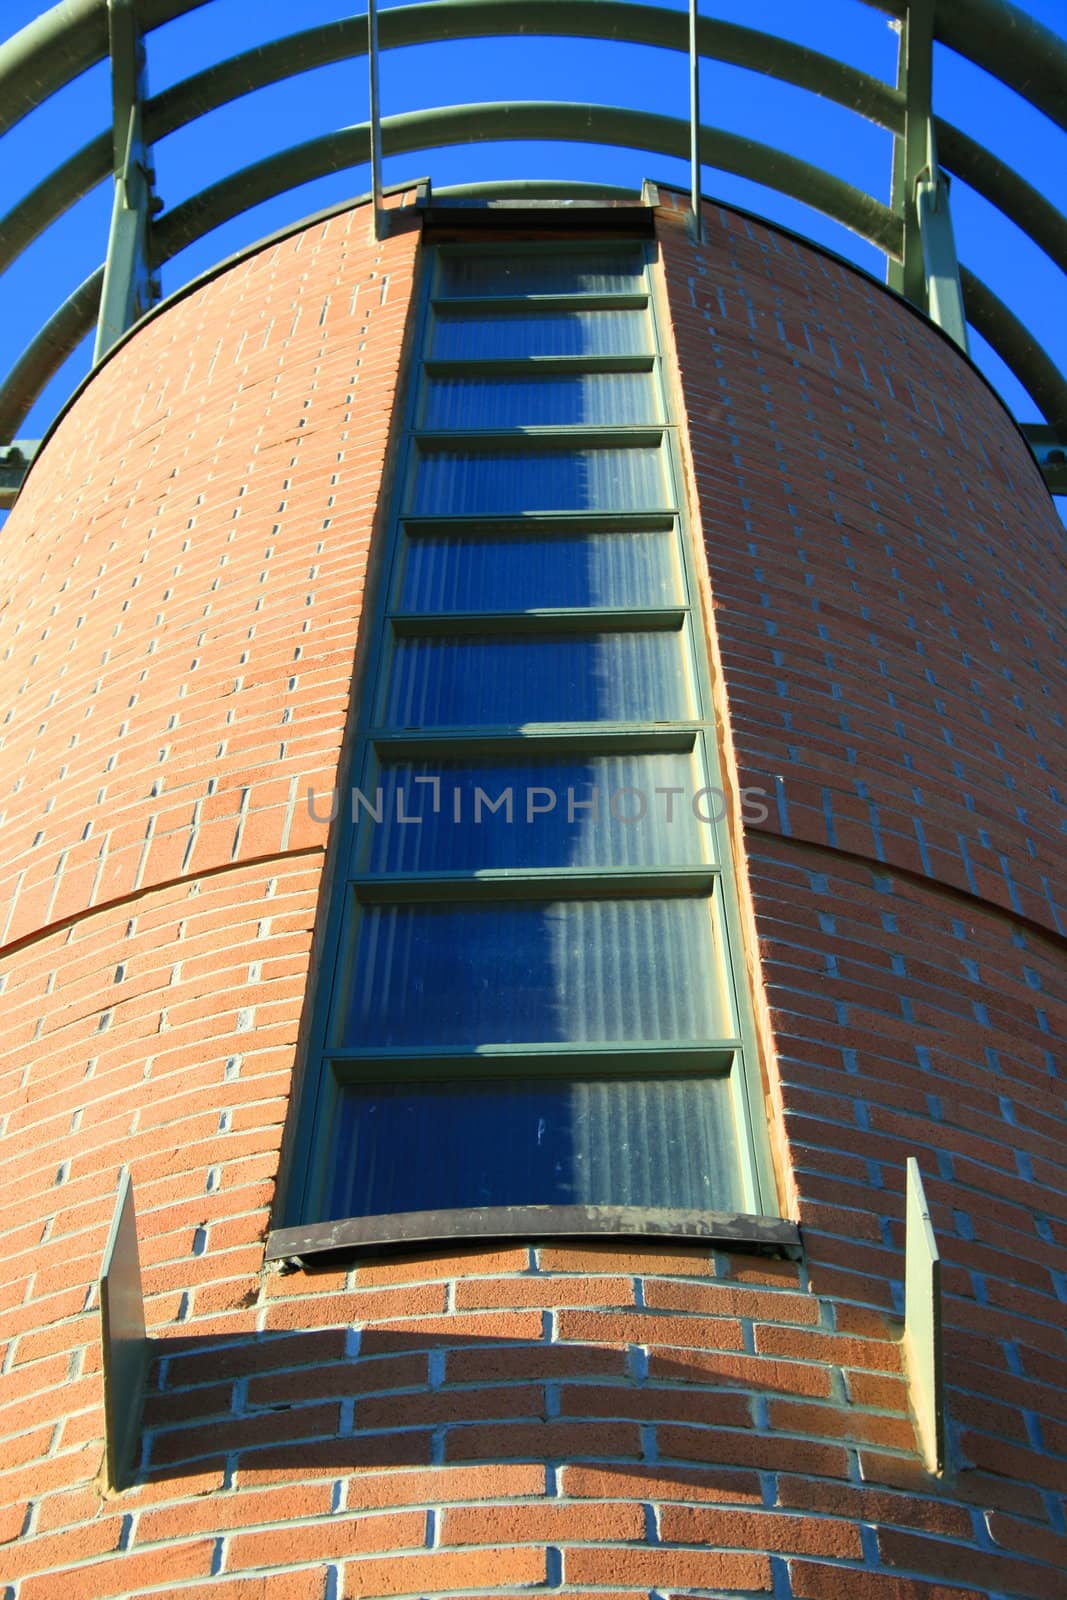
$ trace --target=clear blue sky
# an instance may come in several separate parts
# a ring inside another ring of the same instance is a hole
[[[416,47],[383,56],[382,101],[385,115],[445,103],[512,98],[603,101],[684,116],[687,99],[687,61],[676,53],[601,41],[518,39]],[[161,143],[156,152],[159,191],[169,207],[253,159],[367,116],[367,63],[361,58],[279,84],[208,116]],[[891,145],[888,133],[816,97],[735,68],[705,64],[702,73],[703,121],[786,148],[880,197],[888,199]],[[937,110],[1014,166],[1061,209],[1067,209],[1067,140],[1048,120],[979,69],[939,46],[934,69]],[[1061,368],[1067,368],[1067,319],[1062,278],[1042,252],[976,194],[957,182],[951,196],[960,257],[1040,336]],[[103,258],[111,201],[109,183],[87,196],[0,279],[0,372],[8,370],[29,335]],[[645,175],[688,185],[685,163],[636,151],[530,143],[467,146],[386,161],[386,183],[429,174],[436,185],[506,177],[576,176],[637,186]],[[152,93],[225,56],[288,32],[350,15],[354,7],[335,0],[212,0],[209,4],[149,35],[149,82]],[[701,12],[787,36],[891,80],[897,41],[884,14],[856,0],[702,0]],[[110,114],[107,66],[100,64],[18,125],[0,144],[0,213],[4,211],[64,156],[106,125]],[[369,187],[367,167],[358,166],[283,195],[222,227],[181,254],[164,270],[164,292],[272,229]],[[842,227],[768,190],[706,167],[704,189],[794,227],[883,277],[881,255]],[[37,437],[89,364],[85,345],[54,380],[20,432]],[[982,341],[975,338],[972,353],[1021,420],[1040,420],[1033,404]],[[48,8],[35,0],[2,0],[0,31],[11,34]],[[1067,36],[1067,0],[1025,0],[1021,8]]]

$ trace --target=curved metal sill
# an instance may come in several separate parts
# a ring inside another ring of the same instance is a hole
[[[674,1243],[756,1249],[794,1254],[801,1248],[798,1224],[782,1218],[733,1213],[601,1205],[524,1205],[416,1212],[332,1220],[275,1229],[268,1236],[265,1259],[300,1265],[326,1255],[363,1255],[474,1241],[615,1238],[669,1239]]]

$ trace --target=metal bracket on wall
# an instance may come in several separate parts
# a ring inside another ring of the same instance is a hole
[[[128,1170],[123,1167],[112,1223],[104,1252],[99,1283],[105,1414],[105,1469],[107,1488],[118,1491],[128,1484],[136,1463],[136,1446],[140,1433],[145,1380],[152,1345],[146,1333],[133,1192]]]
[[[15,440],[8,444],[0,444],[0,509],[9,509],[14,503],[30,465],[40,446],[40,440]]]
[[[150,239],[151,217],[163,208],[153,191],[155,173],[143,132],[143,106],[146,93],[145,52],[137,15],[137,0],[108,0],[108,25],[112,81],[114,198],[93,359],[95,366],[119,338],[159,298],[160,284],[153,275]]]
[[[1041,470],[1051,494],[1067,494],[1067,430],[1048,424],[1021,424],[1021,430]]]
[[[894,25],[898,31],[897,89],[903,94],[905,104],[904,131],[894,139],[891,198],[892,210],[903,223],[902,255],[900,261],[888,260],[887,283],[916,305],[926,310],[925,276],[917,201],[917,182],[929,159],[928,141],[932,115],[933,24],[933,0],[911,0],[902,19]]]
[[[928,314],[933,322],[952,338],[965,354],[969,354],[966,318],[949,204],[949,180],[936,164],[932,124],[930,134],[931,162],[916,181],[916,203],[920,232]]]
[[[940,1260],[917,1159],[908,1157],[906,1177],[905,1314],[904,1344],[913,1406],[923,1461],[929,1473],[942,1473],[945,1463],[945,1422],[941,1306]]]
[[[892,208],[903,223],[902,260],[889,262],[886,281],[927,314],[968,354],[965,312],[948,199],[948,180],[938,163],[933,111],[934,0],[909,0],[904,18],[899,23],[897,85],[905,100],[904,132],[894,140],[892,183]]]

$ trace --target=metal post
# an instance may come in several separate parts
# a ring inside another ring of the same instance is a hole
[[[921,237],[916,200],[916,183],[928,160],[929,134],[932,122],[933,0],[909,0],[905,17],[897,24],[899,31],[897,86],[905,97],[905,133],[894,140],[891,206],[903,222],[903,260],[889,263],[886,281],[914,304],[925,310],[927,306]]]
[[[933,113],[933,0],[910,0],[900,28],[897,83],[905,97],[905,129],[894,145],[892,203],[903,224],[903,261],[889,263],[887,282],[930,316],[967,353],[968,345],[965,314],[948,199],[948,181],[938,165]]]
[[[108,21],[112,76],[114,198],[93,360],[97,364],[116,341],[158,297],[159,287],[150,270],[149,218],[161,207],[152,190],[154,175],[142,128],[142,109],[145,92],[144,50],[137,18],[136,0],[108,0]]]
[[[698,0],[690,0],[689,7],[690,123],[691,199],[690,232],[695,243],[703,243],[703,231],[700,205],[701,195],[699,57],[697,35]]]
[[[379,84],[379,57],[377,0],[367,0],[369,83],[370,155],[373,220],[372,225],[373,237],[377,240],[383,235],[383,204],[381,174],[382,157]]]

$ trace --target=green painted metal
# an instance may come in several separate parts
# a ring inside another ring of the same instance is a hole
[[[382,15],[382,47],[450,38],[539,33],[611,38],[685,50],[685,14],[615,0],[469,0],[438,0],[437,4],[394,8]],[[935,37],[1017,91],[1062,126],[1067,126],[1067,47],[1060,38],[1004,0],[936,0]],[[0,47],[0,134],[58,89],[107,54],[106,0],[64,0]],[[780,77],[774,64],[801,48],[758,32],[700,18],[700,54],[748,65]],[[203,4],[207,0],[142,0],[142,26],[146,32]],[[833,97],[833,77],[849,78],[850,68],[807,50],[802,52],[818,65],[818,80],[807,86]],[[724,41],[746,35],[760,43],[756,55],[742,60],[708,45],[714,36]],[[902,20],[908,0],[865,0],[875,8]],[[287,40],[244,59],[275,56],[278,68],[285,59]],[[422,13],[427,32],[420,37],[407,14]],[[870,78],[875,98],[882,97],[888,87]],[[337,61],[358,52],[347,46],[338,55],[322,58]],[[471,29],[468,13],[481,12],[480,25]],[[360,31],[361,20],[332,25]],[[258,76],[251,88],[276,79]],[[411,31],[393,39],[391,29]]]
[[[904,131],[895,138],[892,177],[892,209],[903,221],[903,247],[900,262],[889,259],[886,281],[931,316],[964,351],[968,350],[966,323],[950,208],[948,183],[940,168],[933,105],[934,0],[910,0],[905,18],[899,24],[897,85],[905,97]]]
[[[1041,194],[996,156],[951,124],[935,117],[934,130],[941,167],[974,189],[1033,240],[1063,272],[1067,272],[1067,218]]]
[[[690,234],[695,243],[703,243],[704,235],[701,202],[702,187],[701,178],[701,156],[700,64],[698,0],[689,0],[688,16],[689,74],[690,174]]]
[[[969,353],[966,318],[949,204],[949,185],[933,160],[916,185],[916,201],[927,307],[930,317],[965,353]]]
[[[145,1382],[149,1361],[150,1345],[146,1329],[133,1193],[128,1168],[121,1169],[115,1209],[102,1261],[99,1288],[105,1427],[105,1475],[108,1488],[114,1492],[128,1486],[137,1461]]]
[[[367,49],[369,68],[370,164],[373,214],[372,223],[374,238],[380,238],[384,224],[381,170],[382,156],[379,68],[380,54],[377,0],[367,0]]]
[[[615,145],[686,158],[689,146],[688,124],[680,119],[611,107],[573,103],[529,101],[446,107],[382,119],[383,149],[389,155],[482,141],[551,139]],[[327,134],[245,167],[163,215],[154,230],[159,262],[164,262],[219,223],[288,188],[368,160],[370,129],[365,123]],[[774,187],[830,215],[888,253],[896,254],[900,247],[900,224],[888,207],[862,191],[797,158],[753,140],[707,127],[701,129],[702,161]]]
[[[904,1338],[912,1400],[924,1463],[929,1473],[939,1473],[945,1465],[945,1417],[941,1304],[941,1263],[917,1160],[908,1156],[906,1168],[905,1333]]]
[[[980,279],[961,263],[960,274],[969,322],[997,351],[1030,395],[1048,422],[1067,439],[1067,381],[1047,355],[1038,340]]]
[[[562,106],[554,101],[441,109],[383,121],[383,144],[387,155],[481,139],[558,137],[612,144],[622,143],[664,154],[686,154],[689,126],[680,120],[602,107]],[[316,139],[240,171],[162,217],[154,230],[154,247],[160,264],[241,210],[328,171],[341,170],[368,158],[370,129],[364,124]],[[837,179],[768,146],[706,128],[700,132],[703,160],[770,184],[818,206],[885,249],[891,249],[900,229],[886,206]],[[48,326],[49,338],[35,341],[0,391],[0,437],[18,425],[40,390],[89,326],[96,307],[90,304],[95,275],[76,292]],[[63,345],[54,338],[53,323],[64,329]],[[80,326],[73,320],[78,307],[84,318]]]
[[[0,445],[0,509],[8,509],[13,505],[31,464],[40,446],[40,441],[17,439],[8,445]]]
[[[903,220],[903,246],[899,262],[889,262],[888,282],[916,305],[927,309],[926,283],[923,260],[922,239],[916,192],[920,173],[927,166],[932,114],[933,18],[934,0],[913,0],[899,26],[897,86],[904,98],[904,124],[894,141],[891,200],[892,209]]]
[[[146,136],[153,144],[203,114],[270,83],[366,52],[367,41],[361,18],[310,29],[227,60],[182,81],[145,103]],[[823,95],[888,128],[903,124],[903,97],[878,80],[805,47],[748,29],[700,18],[698,36],[702,55],[751,69]],[[605,0],[538,0],[511,19],[511,31],[585,37],[623,37],[635,42],[686,51],[685,18],[651,5],[605,4]],[[109,172],[109,135],[100,135],[62,164],[8,213],[0,227],[0,271],[58,215]],[[507,32],[505,13],[513,7],[513,0],[447,0],[443,3],[393,8],[380,14],[382,49],[449,39],[463,39]],[[629,30],[620,29],[620,12]]]
[[[799,44],[718,19],[697,17],[696,36],[700,56],[747,68],[822,95],[887,128],[896,136],[892,199],[889,207],[786,153],[710,128],[700,129],[699,161],[751,178],[829,214],[886,252],[890,284],[929,310],[928,268],[939,314],[958,338],[960,313],[951,260],[951,235],[936,161],[998,206],[1067,272],[1067,220],[1035,189],[977,142],[931,113],[930,42],[939,40],[1000,78],[1062,126],[1067,126],[1067,49],[1061,40],[1003,0],[865,0],[902,24],[902,71],[896,87]],[[623,0],[437,0],[386,9],[379,18],[381,48],[514,34],[615,39],[688,53],[690,20],[686,12]],[[583,139],[691,157],[683,123],[634,111],[533,102],[527,105],[444,107],[386,121],[384,151],[393,154],[471,139]],[[0,46],[0,133],[109,51],[108,8],[133,10],[145,32],[196,8],[206,0],[65,0]],[[207,68],[143,103],[141,137],[149,145],[205,113],[273,81],[368,52],[366,19],[361,15],[292,35]],[[350,128],[294,148],[213,186],[163,218],[157,230],[161,261],[241,209],[240,190],[254,203],[312,177],[359,163],[369,152],[369,130]],[[0,220],[0,272],[62,212],[116,167],[112,134],[103,132],[73,154]],[[107,262],[117,282],[138,279],[138,301],[116,314],[109,280],[100,353],[151,297],[145,197],[135,191],[148,159],[126,162],[128,188],[116,210]],[[58,331],[68,340],[91,295],[89,279],[30,345],[0,393],[0,421],[6,420],[33,383],[54,371]],[[1047,359],[1016,321],[978,286],[983,331],[1032,393],[1057,391]],[[495,191],[516,198],[561,192],[561,185],[509,185]],[[569,194],[620,197],[618,189],[573,185]],[[930,177],[920,196],[919,175],[928,168]],[[920,202],[930,238],[919,226]],[[495,187],[468,187],[471,197]]]
[[[105,268],[99,266],[62,304],[25,349],[0,388],[0,441],[12,437],[45,385],[90,330],[97,317]]]
[[[96,365],[116,341],[158,298],[158,283],[152,278],[150,264],[150,216],[156,207],[150,153],[143,134],[143,107],[145,80],[144,49],[140,34],[135,0],[107,0],[112,72],[114,198],[93,358]]]
[[[356,24],[331,24],[230,59],[181,82],[144,104],[146,136],[153,144],[198,117],[262,86],[365,50],[365,45]],[[894,132],[904,131],[904,95],[877,80],[815,52],[744,29],[700,19],[702,44],[712,28],[718,41],[716,57],[823,95]],[[935,117],[935,130],[943,165],[997,206],[1067,271],[1067,225],[1061,213],[1001,161],[951,124]],[[102,133],[69,157],[0,219],[0,271],[5,269],[49,225],[110,172],[110,134]],[[423,41],[427,28],[409,26],[409,35],[390,39],[386,20],[420,13],[437,10],[437,6],[412,6],[382,13],[382,30],[391,46]],[[560,16],[558,31],[582,32],[576,25],[584,6],[574,5],[574,16]],[[477,15],[471,17],[471,36],[478,34]],[[463,8],[477,12],[485,0],[470,6],[462,0]],[[655,11],[653,7],[623,7],[632,11]],[[478,192],[478,186],[463,186],[468,193]],[[601,193],[620,192],[605,185]],[[662,42],[638,37],[635,42]]]
[[[0,135],[55,92],[96,63],[107,58],[109,52],[107,0],[63,0],[0,45]],[[139,0],[140,22],[145,32],[204,4],[208,0]]]
[[[1023,424],[1021,429],[1042,471],[1050,491],[1054,494],[1067,494],[1067,427],[1061,429],[1045,424]]]
[[[1058,35],[1004,0],[938,0],[935,16],[935,38],[967,58],[1023,96],[1059,126],[1067,130],[1067,43]]]
[[[522,7],[521,19],[514,17],[513,0],[447,0],[443,3],[400,7],[381,14],[382,48],[516,30],[588,37],[617,37],[679,50],[686,48],[685,17],[649,5],[605,4],[605,0],[544,0]],[[195,118],[261,86],[367,50],[360,18],[298,33],[193,75],[145,104],[146,136],[155,142]],[[702,55],[755,70],[821,94],[898,133],[904,129],[905,96],[878,80],[807,48],[748,29],[700,18],[699,38]],[[1028,231],[1032,212],[1041,235],[1038,240],[1067,271],[1067,230],[1059,213],[980,146],[940,120],[935,126],[949,169],[983,193]],[[107,136],[102,134],[64,163],[4,218],[0,266],[5,265],[53,219],[107,173]]]

